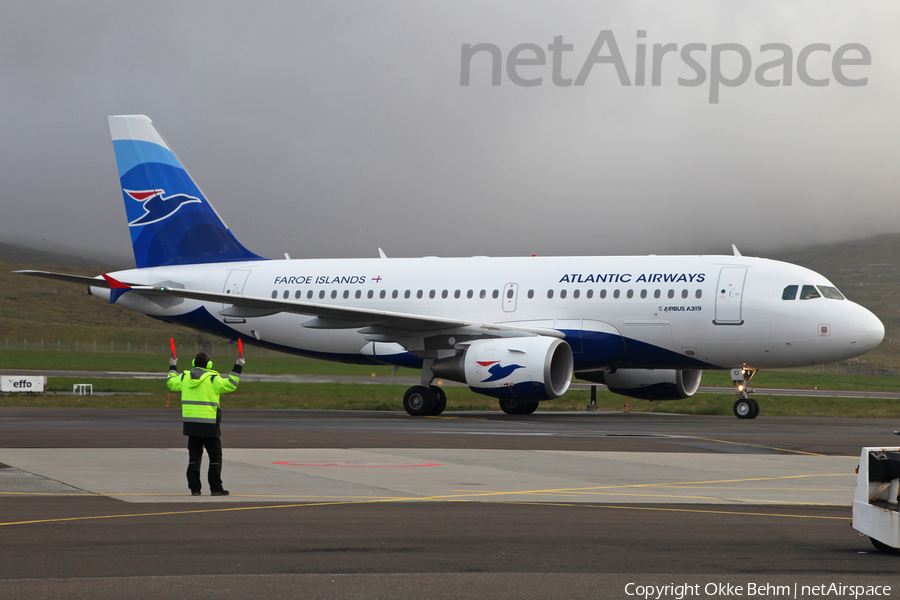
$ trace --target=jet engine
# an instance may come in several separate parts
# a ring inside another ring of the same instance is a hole
[[[465,351],[452,357],[436,360],[432,368],[434,376],[467,384],[474,392],[498,398],[513,398],[529,400],[546,400],[558,398],[567,391],[573,374],[574,362],[571,348],[563,340],[545,336],[531,336],[488,340],[477,340],[469,343]]]
[[[675,400],[689,398],[699,389],[702,374],[702,370],[642,369],[616,369],[604,371],[600,383],[605,383],[611,392],[635,398],[649,400]]]

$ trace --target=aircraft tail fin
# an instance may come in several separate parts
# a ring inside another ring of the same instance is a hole
[[[108,117],[137,268],[173,265],[259,260],[263,258],[247,250],[234,236],[165,142],[148,117],[141,115],[123,115]]]

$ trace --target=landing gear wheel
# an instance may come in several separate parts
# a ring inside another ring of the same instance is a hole
[[[754,419],[759,415],[760,411],[760,407],[757,401],[751,398],[747,400],[752,403],[753,410],[752,414],[753,415],[748,418]]]
[[[751,419],[755,416],[753,404],[756,403],[748,398],[739,398],[735,403],[733,407],[733,411],[736,417],[740,419]]]
[[[447,403],[447,398],[446,394],[442,388],[438,386],[430,386],[430,390],[435,396],[436,400],[433,408],[428,414],[431,416],[438,416],[445,410]]]
[[[510,398],[501,398],[499,401],[500,409],[507,414],[516,415],[532,414],[538,408],[538,401],[526,401]]]
[[[896,554],[900,553],[900,549],[895,548],[877,540],[874,538],[869,538],[874,547],[880,552],[888,554]]]
[[[517,400],[508,398],[500,398],[499,401],[499,405],[502,411],[507,414],[514,415],[519,413],[521,402]]]
[[[537,410],[539,403],[538,401],[531,401],[522,403],[522,411],[518,414],[533,414]]]
[[[427,387],[423,386],[413,386],[406,391],[403,400],[403,405],[406,412],[412,416],[426,416],[433,410],[437,400],[434,393]]]

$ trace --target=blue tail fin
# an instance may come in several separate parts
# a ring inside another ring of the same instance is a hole
[[[159,134],[148,117],[141,115],[109,116],[109,123],[137,268],[172,265],[257,260],[263,259],[240,244],[219,216]]]

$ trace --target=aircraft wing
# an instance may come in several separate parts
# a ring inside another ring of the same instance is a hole
[[[218,313],[224,316],[243,318],[259,317],[284,312],[306,315],[316,317],[303,323],[304,328],[357,329],[370,328],[364,333],[371,333],[373,338],[395,338],[394,333],[432,333],[455,330],[474,336],[504,337],[519,335],[539,335],[563,339],[565,335],[554,329],[516,326],[509,324],[495,324],[397,312],[306,302],[284,299],[277,299],[176,288],[126,284],[104,274],[102,279],[39,271],[19,271],[15,273],[112,289],[117,292],[127,292],[150,296],[163,296],[196,300],[231,305]]]

